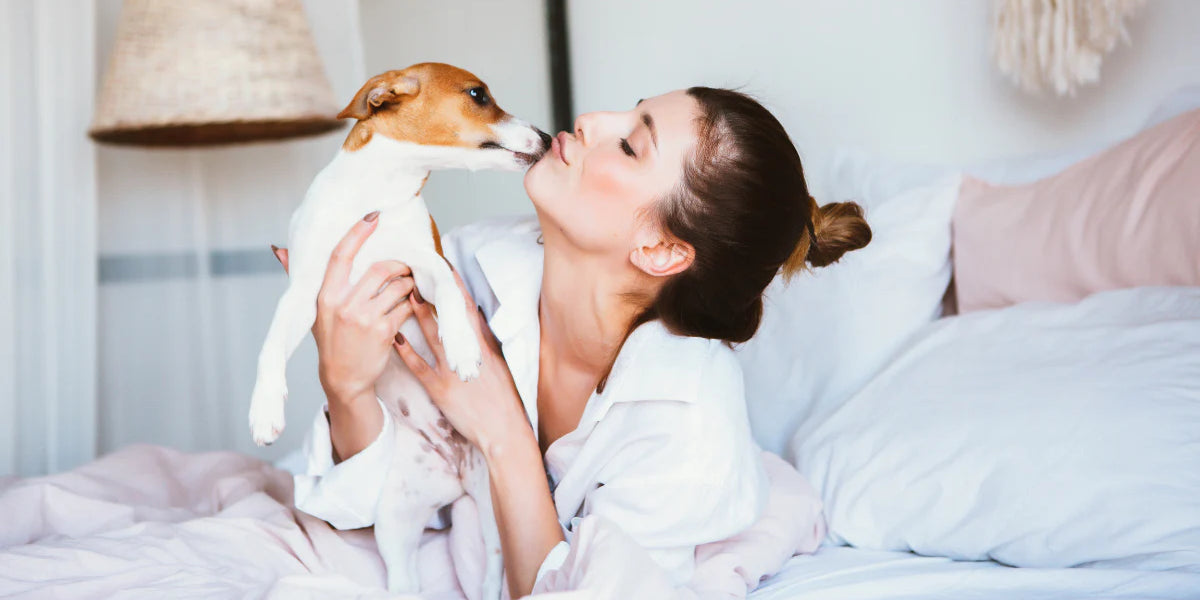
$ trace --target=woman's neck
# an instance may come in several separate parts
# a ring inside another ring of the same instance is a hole
[[[559,365],[572,370],[593,373],[598,377],[607,370],[625,338],[629,328],[641,312],[650,293],[644,280],[632,269],[621,271],[613,269],[611,258],[586,255],[546,240],[543,276],[539,304],[542,351],[548,351]]]

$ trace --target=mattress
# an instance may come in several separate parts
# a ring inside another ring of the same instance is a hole
[[[793,557],[778,574],[764,580],[749,596],[750,600],[799,600],[810,599],[898,600],[902,599],[947,600],[1174,599],[1200,600],[1200,573],[1173,571],[1159,572],[1093,568],[1051,569],[1013,568],[993,562],[961,562],[943,558],[918,556],[910,553],[865,550],[846,547],[823,547],[816,554]]]

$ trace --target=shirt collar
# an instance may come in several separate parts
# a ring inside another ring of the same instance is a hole
[[[502,343],[516,335],[528,326],[537,324],[537,311],[543,268],[543,246],[539,243],[540,229],[536,221],[523,221],[514,226],[512,231],[480,246],[474,255],[487,282],[499,305],[489,320],[489,325]]]
[[[696,366],[705,364],[708,347],[706,343],[720,343],[713,340],[705,340],[674,335],[660,321],[654,320],[640,325],[631,332],[621,349],[614,363],[604,390],[589,401],[588,413],[595,404],[596,414],[586,416],[598,421],[612,405],[623,402],[649,400],[690,402],[698,397],[700,373],[695,372]]]

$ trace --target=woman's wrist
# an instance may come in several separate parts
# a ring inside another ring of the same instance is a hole
[[[383,427],[384,417],[380,406],[373,392],[351,396],[327,394],[331,444],[333,448],[336,462],[348,459],[364,449],[377,439]]]
[[[322,381],[322,387],[325,393],[327,402],[332,408],[334,405],[345,406],[353,406],[362,402],[369,395],[366,390],[356,390],[327,384]]]
[[[497,466],[511,460],[521,460],[525,456],[533,456],[541,463],[541,452],[531,426],[522,414],[519,420],[515,418],[509,419],[507,425],[492,427],[493,431],[486,437],[478,440],[478,445],[491,471]]]
[[[319,370],[319,381],[326,396],[327,402],[331,405],[336,403],[349,404],[360,400],[369,392],[373,392],[373,386],[369,389],[358,386],[347,386],[342,378],[331,376],[322,366]]]

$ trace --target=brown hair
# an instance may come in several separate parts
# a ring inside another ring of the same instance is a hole
[[[850,201],[818,205],[809,192],[798,152],[782,125],[764,106],[746,94],[726,89],[691,87],[686,92],[699,103],[697,145],[685,162],[682,177],[674,190],[657,203],[651,216],[670,234],[694,247],[694,261],[686,270],[670,278],[628,330],[657,318],[676,335],[721,339],[732,344],[747,341],[754,335],[762,318],[764,290],[781,270],[786,278],[812,267],[822,267],[838,261],[844,253],[867,246],[872,234],[859,205]],[[601,378],[597,391],[603,391],[608,373]]]

